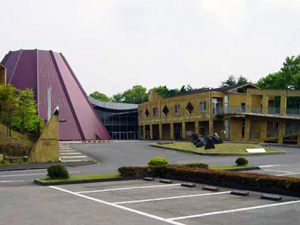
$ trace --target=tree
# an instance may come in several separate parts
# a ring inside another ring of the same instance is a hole
[[[148,95],[146,93],[147,89],[144,87],[140,85],[135,85],[137,86],[133,86],[133,88],[128,90],[123,93],[124,101],[124,103],[130,103],[139,104],[147,101],[148,99]]]
[[[6,126],[7,124],[7,135],[11,136],[11,125],[13,117],[17,110],[18,106],[18,100],[17,89],[11,85],[0,85],[0,122],[3,122]]]
[[[104,102],[108,102],[112,100],[107,96],[104,94],[97,91],[94,92],[89,95],[89,96],[99,101]]]
[[[27,134],[32,137],[36,137],[38,132],[38,128],[40,120],[41,120],[37,114],[37,105],[35,100],[34,99],[34,93],[32,89],[25,89],[19,91],[18,108],[18,109],[15,114],[15,116],[12,122],[12,125],[13,129],[18,131],[24,135],[25,131],[29,133]]]
[[[300,55],[296,56],[292,56],[286,58],[282,68],[278,72],[272,73],[258,80],[257,85],[258,86],[263,89],[289,89],[293,90],[296,89],[300,89]]]
[[[233,75],[229,75],[228,79],[224,81],[221,82],[221,87],[225,87],[234,85],[239,84],[246,84],[250,82],[248,79],[241,75],[237,78]]]
[[[124,97],[122,93],[118,93],[114,95],[113,94],[112,101],[113,102],[115,102],[120,103],[124,101]]]
[[[158,86],[160,87],[156,87],[152,89],[152,90],[164,98],[166,98],[170,97],[170,90],[165,86]]]

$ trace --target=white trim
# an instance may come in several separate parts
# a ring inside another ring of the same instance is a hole
[[[84,191],[74,192],[78,194],[93,193],[103,192],[116,191],[128,190],[137,189],[154,188],[158,188],[162,187],[163,188],[168,187],[179,186],[182,184],[166,184],[162,185],[158,185],[146,186],[130,187],[121,188],[109,189],[96,190],[90,191]]]
[[[208,196],[217,195],[226,194],[230,193],[230,191],[226,191],[224,192],[213,193],[199,194],[190,195],[176,196],[170,197],[158,198],[152,199],[136,200],[131,201],[115,202],[112,204],[125,204],[138,203],[147,202],[160,201],[165,200],[178,199],[182,198],[199,197]]]
[[[137,214],[142,216],[161,221],[171,224],[176,225],[185,225],[185,224],[174,221],[170,221],[161,217],[156,216],[151,214],[146,213],[136,210],[122,206],[113,204],[102,200],[87,196],[77,193],[64,189],[58,187],[52,186],[48,186],[53,189],[54,189],[71,194],[79,197],[94,201],[100,203],[117,208]]]

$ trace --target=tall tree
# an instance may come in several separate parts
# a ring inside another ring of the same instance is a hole
[[[132,89],[130,89],[126,91],[123,93],[124,99],[124,103],[130,103],[139,104],[144,102],[148,100],[148,95],[146,93],[147,89],[144,87],[140,85],[135,85],[137,86],[133,86]]]
[[[37,114],[37,105],[35,100],[34,99],[34,93],[32,89],[25,89],[19,91],[18,108],[12,123],[13,129],[17,130],[24,134],[27,129],[27,128],[32,127],[32,123],[37,120],[37,122],[39,118]]]
[[[113,94],[112,101],[113,102],[115,102],[120,103],[124,101],[124,98],[123,93],[118,93],[114,95]]]
[[[300,89],[300,55],[296,56],[292,56],[286,58],[282,68],[278,72],[272,73],[258,80],[257,84],[260,88],[265,89]]]
[[[153,91],[160,95],[164,98],[166,98],[170,97],[170,90],[165,86],[161,86],[153,88]]]
[[[18,106],[18,100],[17,89],[11,85],[0,85],[0,122],[2,122],[7,125],[7,135],[11,136],[11,125],[13,117],[17,110]]]
[[[108,102],[112,100],[107,96],[104,94],[97,91],[94,92],[89,95],[89,96],[99,101],[104,102]]]
[[[233,75],[229,75],[228,79],[224,81],[221,82],[221,87],[225,87],[230,86],[237,84],[246,84],[250,82],[247,78],[241,75],[237,78]]]

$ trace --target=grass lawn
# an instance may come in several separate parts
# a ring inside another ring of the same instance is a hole
[[[245,165],[247,166],[240,166],[234,165],[232,166],[223,166],[213,167],[209,167],[209,169],[214,170],[227,170],[236,169],[240,169],[253,168],[257,166]]]
[[[265,149],[267,153],[282,153],[285,151],[276,150],[268,147],[264,147],[260,145],[256,144],[240,143],[230,143],[216,144],[215,147],[217,148],[213,149],[206,150],[205,151],[204,146],[200,148],[196,148],[191,142],[176,142],[172,144],[153,144],[153,146],[155,146],[167,148],[176,150],[180,150],[193,153],[214,154],[229,154],[227,155],[234,154],[247,155],[250,153],[247,153],[246,149],[257,148],[263,148]],[[265,153],[261,153],[259,154],[263,154]]]
[[[68,181],[81,180],[98,179],[116,178],[117,178],[121,177],[119,173],[115,173],[117,174],[105,174],[87,175],[82,175],[70,176],[70,178],[68,179],[57,179],[43,178],[39,178],[39,180],[47,182],[51,182]]]

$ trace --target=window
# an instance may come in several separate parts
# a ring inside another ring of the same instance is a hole
[[[186,111],[187,110],[189,114],[191,114],[194,108],[192,104],[189,102],[186,107]]]
[[[241,112],[246,112],[246,107],[245,103],[241,103]]]
[[[148,118],[149,114],[149,112],[147,108],[145,111],[146,118]]]
[[[174,107],[174,111],[175,115],[180,115],[180,105],[175,105]]]
[[[163,111],[164,115],[167,116],[169,112],[169,110],[167,106],[164,106]]]
[[[200,102],[200,112],[206,112],[206,102]]]
[[[157,117],[157,111],[158,109],[157,108],[153,108],[153,116],[156,117]]]

